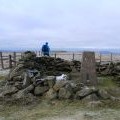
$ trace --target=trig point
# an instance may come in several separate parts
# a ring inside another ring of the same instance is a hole
[[[97,77],[95,63],[95,53],[93,52],[83,52],[82,60],[81,67],[81,74],[80,72],[81,76],[80,74],[81,78],[81,82],[88,85],[97,85]]]

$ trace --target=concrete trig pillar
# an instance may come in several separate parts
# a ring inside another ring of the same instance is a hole
[[[96,68],[95,59],[95,53],[93,52],[83,52],[82,60],[81,67],[81,73],[80,74],[81,78],[80,78],[82,83],[89,85],[97,85],[98,81],[97,80]]]

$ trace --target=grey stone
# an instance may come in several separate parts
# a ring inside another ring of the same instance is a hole
[[[24,75],[23,86],[24,88],[28,87],[31,83],[31,80],[27,73],[24,73]]]
[[[0,80],[0,88],[4,86],[6,86],[4,85],[8,82],[5,80]]]
[[[59,89],[65,86],[68,82],[69,81],[60,80],[62,81],[56,81],[55,86],[54,84],[53,88],[55,91],[59,91]]]
[[[27,88],[20,90],[15,94],[14,93],[13,98],[18,99],[25,98],[23,97],[27,96],[27,94],[30,94],[28,93],[34,89],[34,86],[32,85],[28,86]]]
[[[59,99],[68,99],[72,97],[72,92],[70,91],[66,88],[60,88],[59,93],[58,92]]]
[[[17,99],[18,97],[18,99],[26,95],[34,89],[34,87],[35,86],[31,85],[26,88],[18,91],[14,96],[16,96]]]
[[[19,103],[20,101],[20,104],[27,104],[33,102],[34,102],[35,98],[33,95],[34,94],[28,93],[27,93],[21,90],[22,91],[20,91],[12,96],[12,101],[17,101]]]
[[[9,96],[17,92],[18,90],[16,87],[12,86],[6,86],[3,90],[3,91],[0,96],[4,96],[9,95]]]
[[[54,89],[50,88],[49,91],[46,92],[46,98],[52,100],[52,99],[56,99],[57,97],[57,93]]]
[[[42,95],[49,90],[49,87],[48,86],[44,86],[40,87],[42,86],[37,86],[36,88],[35,86],[34,93],[36,95]]]
[[[45,78],[47,81],[50,88],[52,88],[54,86],[55,82],[55,76],[49,76]]]
[[[82,99],[82,100],[87,102],[92,101],[96,101],[100,100],[98,96],[94,93],[92,93],[90,94]]]
[[[14,78],[13,76],[13,81],[22,81],[22,77],[20,76],[15,76]]]
[[[76,94],[75,98],[82,99],[92,94],[95,94],[98,90],[93,87],[94,88],[89,88],[86,86],[81,89],[83,90],[78,91]]]
[[[109,95],[108,92],[105,90],[101,89],[100,91],[99,89],[99,94],[102,99],[110,99],[111,97],[110,93]]]
[[[104,104],[100,101],[91,101],[87,103],[87,106],[91,108],[96,108],[104,106],[102,105]]]
[[[95,64],[95,53],[93,52],[83,52],[83,55],[81,67],[81,74],[80,72],[81,77],[79,78],[81,78],[81,82],[87,85],[97,85],[98,84],[97,79],[96,69]]]

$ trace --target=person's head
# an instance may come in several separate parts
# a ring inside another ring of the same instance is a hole
[[[47,45],[48,45],[48,42],[44,43]]]

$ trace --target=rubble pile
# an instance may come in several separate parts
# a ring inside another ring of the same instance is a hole
[[[76,83],[72,80],[70,80],[69,75],[72,71],[73,66],[77,71],[80,71],[80,67],[81,63],[77,61],[66,61],[62,59],[58,58],[46,57],[36,57],[35,53],[33,52],[28,51],[24,53],[22,57],[14,68],[11,69],[9,74],[6,78],[6,82],[1,91],[0,92],[0,101],[21,101],[19,102],[24,101],[25,103],[29,103],[33,102],[36,98],[43,97],[43,98],[52,100],[53,99],[87,99],[91,100],[96,99],[96,100],[100,99],[104,99],[104,97],[99,90],[94,87],[90,87],[86,86],[80,82]]]
[[[108,75],[113,76],[120,75],[120,64],[118,61],[117,63],[109,62],[111,63],[101,64],[96,65],[96,67],[98,74],[104,75]]]

